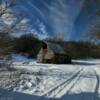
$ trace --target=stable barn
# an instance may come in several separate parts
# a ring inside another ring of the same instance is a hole
[[[43,41],[42,46],[37,56],[37,62],[40,63],[49,63],[60,64],[64,64],[71,63],[71,58],[64,50],[59,44],[55,43],[48,42],[44,42]]]

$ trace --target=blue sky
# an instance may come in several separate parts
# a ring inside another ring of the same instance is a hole
[[[18,33],[22,34],[27,31],[28,33],[31,32],[32,32],[39,35],[40,37],[44,38],[48,36],[52,36],[60,34],[65,40],[78,40],[82,39],[87,32],[90,27],[91,27],[90,24],[94,22],[95,24],[95,17],[97,16],[91,17],[87,17],[92,15],[94,10],[96,10],[93,8],[96,8],[91,1],[93,0],[89,0],[90,2],[88,13],[88,15],[85,15],[82,10],[83,5],[84,1],[85,0],[16,0],[16,4],[15,6],[10,8],[10,9],[13,13],[17,13],[14,15],[24,16],[24,18],[21,23],[18,24],[17,28],[14,29],[19,31],[16,32],[14,31],[16,34],[17,35]],[[18,30],[20,25],[21,27],[22,25],[26,28],[25,29],[20,31]],[[2,0],[5,1],[12,1],[10,0]],[[24,25],[26,22],[26,26]]]

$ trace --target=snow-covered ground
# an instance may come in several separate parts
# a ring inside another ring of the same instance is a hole
[[[25,59],[21,61],[15,60],[14,60],[11,67],[12,70],[9,70],[5,68],[1,67],[0,70],[0,87],[2,88],[4,88],[0,90],[0,98],[5,97],[11,97],[10,100],[19,100],[20,97],[25,99],[26,100],[30,99],[28,100],[43,100],[47,99],[60,100],[100,100],[100,60],[98,59],[77,60],[73,60],[73,64],[65,64],[61,65],[53,64],[38,64],[34,59],[33,61],[31,60]],[[14,92],[9,92],[3,89],[6,89]],[[26,93],[24,94],[21,93]]]

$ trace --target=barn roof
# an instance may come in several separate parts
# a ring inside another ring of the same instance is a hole
[[[65,48],[60,47],[62,46],[56,43],[46,42],[47,45],[54,53],[59,54],[66,54],[65,50],[63,49]]]

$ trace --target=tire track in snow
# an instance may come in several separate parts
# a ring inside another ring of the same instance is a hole
[[[58,96],[63,93],[64,93],[64,90],[66,94],[67,93],[68,94],[75,85],[80,78],[83,72],[84,68],[82,68],[80,72],[72,79],[64,84],[63,87],[52,97],[57,97],[58,94]],[[69,88],[68,86],[69,84]],[[67,88],[66,89],[66,87],[67,87]]]
[[[100,99],[98,99],[98,92],[99,86],[100,78],[97,72],[95,71],[97,70],[92,69],[93,71],[94,72],[92,72],[95,77],[95,79],[98,81],[96,81],[94,86],[91,87],[91,89],[94,87],[93,91],[94,90],[93,94],[91,91],[91,96],[87,95],[89,94],[84,94],[84,92],[85,91],[81,91],[81,93],[83,93],[81,96],[80,94],[80,99],[82,100],[100,100]],[[67,94],[70,93],[71,89],[74,89],[72,88],[76,85],[72,85],[74,86],[68,90],[70,91],[67,92]],[[77,85],[77,82],[79,82],[80,79],[82,75],[82,72],[79,78],[79,79],[76,83]],[[84,69],[83,74],[85,70],[86,69]],[[85,77],[84,76],[84,78],[85,78]],[[90,80],[90,79],[89,78],[89,80]],[[75,100],[76,100],[76,99],[75,98]],[[90,70],[91,70],[91,69],[90,69]]]
[[[72,83],[72,84],[67,92],[67,95],[71,90],[71,88],[72,90],[75,85],[76,83],[77,85],[78,79],[79,81],[84,71],[84,69],[82,69],[82,70],[78,75],[76,78],[71,81]],[[73,83],[73,81],[74,81],[74,82]],[[66,84],[66,86],[67,86],[67,85]]]
[[[43,95],[42,95],[43,97],[48,96],[51,97],[53,92],[53,93],[56,91],[60,88],[60,90],[63,88],[63,90],[65,85],[70,84],[70,82],[75,78],[83,71],[83,68],[81,68],[73,74],[72,76]],[[38,99],[38,100],[42,100],[42,98]],[[63,87],[61,88],[61,87]]]
[[[96,77],[97,81],[95,89],[94,98],[93,100],[99,100],[98,95],[99,95],[98,91],[99,92],[100,85],[99,87],[100,81],[100,77],[97,70],[99,69],[96,69],[95,72]]]
[[[100,78],[97,72],[93,69],[93,71],[96,80],[97,80],[95,86],[94,86],[94,91],[93,94],[91,95],[91,97],[88,96],[87,94],[84,94],[84,91],[82,95],[80,95],[80,98],[81,100],[100,100],[100,98],[98,98],[98,90],[100,88],[99,86],[99,83],[100,83]],[[77,84],[77,82],[79,82],[80,78],[81,78],[81,76],[84,74],[84,71],[85,71],[85,67],[83,71],[81,71],[80,75],[77,76],[74,80],[72,80],[72,82],[71,82],[69,84],[64,87],[65,91],[66,91],[66,87],[69,87],[67,92],[65,92],[66,93],[66,95],[70,93],[71,90],[75,87],[75,85]],[[59,96],[61,94],[64,93],[64,90],[62,89],[61,93],[59,92],[58,94],[52,97],[56,97]],[[77,100],[77,99],[74,99]],[[68,85],[70,85],[68,86]],[[72,99],[72,100],[74,100]],[[59,93],[60,93],[60,94]],[[65,99],[64,99],[65,100]]]

